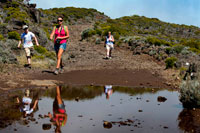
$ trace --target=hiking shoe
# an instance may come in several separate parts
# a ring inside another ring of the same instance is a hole
[[[64,69],[62,68],[60,68],[59,71],[60,74],[64,73]]]
[[[24,67],[31,69],[31,64],[25,64]]]
[[[29,64],[27,68],[31,69],[31,64]]]
[[[55,68],[57,69],[54,71],[55,76],[56,75],[60,74],[59,73],[59,69]]]
[[[109,58],[110,59],[112,59],[111,55]]]
[[[108,58],[110,57],[105,57],[106,60],[110,59]]]

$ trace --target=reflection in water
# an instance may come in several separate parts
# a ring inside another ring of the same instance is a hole
[[[6,99],[1,98],[0,103],[2,106],[0,109],[0,132],[13,132],[15,128],[20,132],[46,132],[43,130],[48,130],[51,132],[74,132],[79,132],[84,133],[93,132],[100,133],[104,132],[108,133],[127,132],[133,131],[138,132],[200,132],[200,110],[196,109],[196,110],[182,109],[182,105],[180,104],[177,91],[164,90],[145,88],[141,88],[119,87],[107,85],[98,87],[94,86],[74,87],[67,86],[61,87],[57,86],[56,88],[48,89],[40,89],[26,90],[25,93],[21,91],[14,94],[10,94]],[[28,119],[32,117],[27,117],[29,122],[25,125],[20,122],[23,118],[19,110],[19,105],[16,109],[15,102],[16,104],[16,95],[18,96],[17,100],[22,110],[28,115],[29,113],[34,114],[35,122]],[[165,102],[160,104],[157,100],[158,96],[163,96],[169,99]],[[102,128],[102,122],[104,122],[104,126],[109,126],[111,123],[113,128],[107,129]],[[66,109],[64,103],[67,104],[68,109],[66,115]],[[13,125],[9,120],[16,121]],[[78,103],[74,100],[79,97]],[[56,127],[51,129],[52,124]],[[38,104],[37,99],[41,99]],[[49,107],[49,103],[53,103]],[[52,112],[47,115],[50,110]],[[8,104],[1,104],[6,102]],[[41,109],[39,111],[37,106]],[[143,97],[140,99],[137,97]],[[176,106],[180,105],[180,107]]]
[[[106,94],[106,99],[108,99],[108,101],[113,92],[112,85],[105,85],[104,90],[105,96]]]
[[[51,122],[56,126],[55,132],[58,133],[62,132],[61,131],[61,126],[64,126],[66,124],[67,120],[67,116],[64,103],[61,97],[61,88],[62,87],[58,86],[56,88],[56,94],[53,104],[53,117],[52,115],[49,111],[48,115],[49,117]]]
[[[30,96],[30,90],[27,89],[27,91],[26,89],[23,97],[21,101],[18,96],[17,99],[17,104],[19,104],[20,113],[21,112],[22,112],[24,117],[28,116],[26,115],[30,115],[35,111],[36,111],[37,108],[38,110],[38,97],[34,97],[34,100],[32,100],[32,98]]]
[[[178,125],[180,129],[186,132],[195,132],[199,133],[200,131],[200,109],[194,109],[196,110],[190,109],[183,109],[183,111],[179,114],[178,118],[179,122],[179,125]]]

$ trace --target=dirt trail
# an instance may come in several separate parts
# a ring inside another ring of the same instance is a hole
[[[65,73],[60,75],[56,76],[51,73],[54,69],[54,68],[47,70],[42,70],[37,68],[30,70],[17,68],[15,73],[5,75],[4,77],[0,78],[1,84],[0,89],[7,90],[11,88],[19,88],[28,87],[32,85],[41,86],[44,79],[44,86],[55,85],[55,83],[61,81],[67,84],[82,84],[86,85],[91,84],[101,85],[108,84],[128,86],[147,87],[163,87],[168,88],[173,85],[178,86],[178,81],[177,79],[178,75],[177,71],[173,70],[165,70],[165,65],[160,62],[155,62],[153,58],[147,55],[133,55],[131,51],[128,46],[116,47],[114,48],[112,56],[114,57],[110,60],[106,60],[102,58],[105,58],[106,50],[103,43],[98,45],[89,43],[85,40],[81,41],[81,33],[83,30],[91,27],[91,25],[73,25],[69,26],[70,36],[67,47],[67,50],[63,56],[63,60],[65,64]],[[48,73],[42,72],[42,71],[50,72]]]
[[[107,60],[103,59],[105,57],[106,51],[103,43],[98,45],[94,43],[92,44],[88,43],[86,40],[80,41],[81,37],[81,32],[91,26],[87,25],[77,26],[69,26],[70,34],[70,39],[68,43],[68,47],[64,57],[65,67],[65,73],[57,76],[55,76],[51,73],[45,73],[38,75],[32,76],[37,79],[54,80],[62,81],[67,84],[94,84],[99,85],[110,84],[127,86],[154,87],[170,87],[172,80],[174,80],[177,74],[176,71],[170,70],[164,70],[165,66],[163,63],[155,62],[153,58],[147,55],[133,55],[128,46],[119,47],[115,47],[113,53],[113,57],[111,60]]]

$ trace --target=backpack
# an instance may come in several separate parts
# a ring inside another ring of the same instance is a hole
[[[64,25],[63,27],[62,25],[61,29],[62,31],[62,27],[64,28],[65,34],[66,36],[67,34],[67,32],[66,27],[68,27]],[[54,28],[58,29],[57,26]]]

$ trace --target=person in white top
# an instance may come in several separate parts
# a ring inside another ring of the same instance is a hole
[[[111,59],[111,53],[113,48],[114,50],[114,38],[111,34],[111,32],[108,32],[108,36],[106,36],[106,40],[105,43],[107,51],[106,58],[104,59]]]
[[[37,98],[34,102],[34,104],[32,98],[30,98],[30,90],[25,90],[25,94],[21,101],[20,100],[18,96],[17,99],[17,103],[22,105],[20,107],[20,112],[23,112],[24,117],[26,117],[26,116],[31,114],[32,112],[33,114],[34,109],[35,111],[38,105],[38,100]],[[33,106],[31,108],[31,105],[33,102]]]
[[[18,48],[20,48],[20,46],[23,40],[23,46],[25,50],[28,64],[24,66],[27,67],[31,68],[31,57],[32,53],[31,53],[33,50],[33,46],[32,39],[34,39],[36,43],[37,46],[39,46],[38,40],[37,39],[35,35],[33,34],[35,33],[33,33],[28,30],[28,26],[26,25],[24,25],[23,28],[24,32],[21,36],[21,39],[18,44]]]

